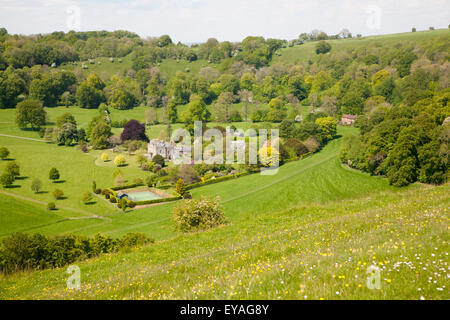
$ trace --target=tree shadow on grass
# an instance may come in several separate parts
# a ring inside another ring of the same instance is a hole
[[[65,196],[61,197],[60,197],[55,200],[65,200],[69,198]]]
[[[14,179],[19,180],[25,180],[30,178],[27,176],[19,176],[21,177],[17,177]]]
[[[39,128],[23,127],[24,128],[20,128],[20,130],[30,132],[39,132],[40,129]]]
[[[36,192],[34,193],[39,195],[40,194],[47,194],[50,192],[48,191],[37,191],[39,192]]]
[[[93,205],[97,203],[96,201],[92,201],[84,203],[85,205],[89,205],[89,206]]]
[[[6,189],[12,189],[19,188],[22,186],[20,185],[8,185],[10,186],[5,186]]]
[[[6,158],[2,159],[2,161],[14,161],[17,159],[11,158]]]
[[[57,181],[53,181],[53,183],[57,184],[61,184],[66,182],[66,180],[55,180]]]

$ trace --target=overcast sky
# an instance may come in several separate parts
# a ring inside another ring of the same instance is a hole
[[[376,1],[358,0],[258,0],[129,0],[0,0],[0,26],[8,29],[9,33],[32,34],[75,29],[80,31],[97,30],[116,30],[121,29],[135,32],[143,37],[169,34],[175,42],[202,42],[212,36],[220,40],[239,41],[250,35],[288,39],[297,38],[300,33],[318,29],[322,30],[329,34],[335,34],[346,27],[354,34],[370,35],[410,31],[413,26],[420,30],[426,29],[430,26],[437,28],[447,28],[450,22],[450,0],[380,0]]]

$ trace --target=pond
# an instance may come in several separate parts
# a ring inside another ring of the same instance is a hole
[[[161,199],[162,197],[159,195],[150,191],[141,191],[137,192],[127,192],[128,198],[132,201],[136,202],[139,201],[144,201],[157,199]]]

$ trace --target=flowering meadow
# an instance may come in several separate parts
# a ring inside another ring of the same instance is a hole
[[[438,187],[420,186],[394,193],[389,191],[361,199],[298,206],[278,212],[265,213],[206,232],[180,236],[135,250],[105,256],[78,263],[81,270],[81,291],[67,289],[66,282],[69,276],[65,268],[17,274],[0,278],[0,299],[22,298],[27,299],[295,299],[449,299],[449,282],[450,272],[448,263],[450,184]],[[375,276],[373,265],[379,269],[379,289],[368,286],[368,279]]]

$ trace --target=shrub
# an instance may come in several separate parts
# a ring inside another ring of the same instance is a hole
[[[186,192],[183,194],[183,198],[186,199],[192,199],[192,194],[188,192]]]
[[[132,201],[131,200],[128,204],[128,207],[132,208],[136,207],[136,203]]]
[[[307,148],[309,151],[310,152],[314,153],[315,152],[320,148],[320,144],[317,139],[313,136],[314,137],[310,137],[305,141],[303,143]]]
[[[219,199],[212,199],[203,197],[199,200],[192,199],[183,201],[173,209],[173,220],[176,230],[183,232],[190,232],[210,229],[225,223],[226,219],[223,211],[220,206]]]
[[[59,179],[60,178],[60,174],[58,170],[55,168],[51,168],[51,170],[49,172],[49,179],[55,181]]]
[[[12,162],[7,164],[7,165],[5,168],[5,173],[9,173],[10,174],[16,178],[16,177],[20,176],[20,166],[14,161]]]
[[[56,209],[56,204],[53,202],[49,202],[47,205],[47,210],[51,211]]]
[[[124,235],[121,240],[119,246],[122,248],[130,248],[142,246],[149,243],[154,243],[154,239],[147,237],[145,234],[141,233],[129,233],[125,235]]]
[[[117,198],[113,196],[110,197],[110,202],[113,203],[117,203]]]
[[[40,179],[36,178],[34,179],[33,180],[31,184],[31,190],[35,192],[36,193],[37,193],[41,190],[42,186],[42,183]]]
[[[162,167],[164,167],[165,163],[165,161],[163,157],[160,155],[159,154],[155,155],[152,159],[152,163],[153,162],[160,165]]]
[[[154,187],[156,184],[157,180],[157,176],[156,175],[152,175],[148,177],[147,177],[145,182],[148,187]]]
[[[0,147],[0,157],[2,160],[8,157],[10,153],[8,149],[5,147]]]
[[[309,152],[309,150],[305,145],[304,143],[303,143],[299,140],[295,138],[292,138],[287,140],[286,145],[289,148],[294,152],[297,157],[298,157]]]
[[[86,204],[90,202],[92,199],[92,194],[90,192],[86,192],[82,195],[81,200],[82,202]]]
[[[107,153],[105,151],[103,154],[102,152],[101,159],[101,160],[105,162],[109,160],[109,157]]]
[[[102,192],[103,191],[99,188],[98,188],[93,192],[96,194],[101,194]]]
[[[331,45],[325,41],[319,41],[316,45],[315,52],[316,50],[316,54],[324,54],[330,51],[331,51]]]
[[[141,148],[141,144],[140,141],[133,140],[129,142],[128,147],[128,152],[132,153]]]
[[[114,161],[115,165],[119,167],[122,166],[126,165],[126,160],[123,155],[119,155],[115,157]]]
[[[126,211],[127,205],[128,207],[126,199],[122,199],[120,202],[120,206],[122,210],[122,211]]]
[[[184,183],[182,179],[180,177],[176,183],[176,191],[180,196],[181,194],[181,196],[185,194],[186,190],[185,184]]]
[[[55,189],[52,193],[53,197],[57,200],[63,198],[64,196],[64,192],[60,189]]]
[[[144,155],[140,154],[136,156],[136,162],[139,166],[140,167],[141,167],[147,164],[148,162],[148,160]]]
[[[88,152],[88,148],[87,145],[82,145],[81,147],[81,151],[84,153]]]
[[[10,186],[14,183],[15,179],[15,177],[10,173],[5,173],[0,176],[0,184],[5,187],[9,187]]]

